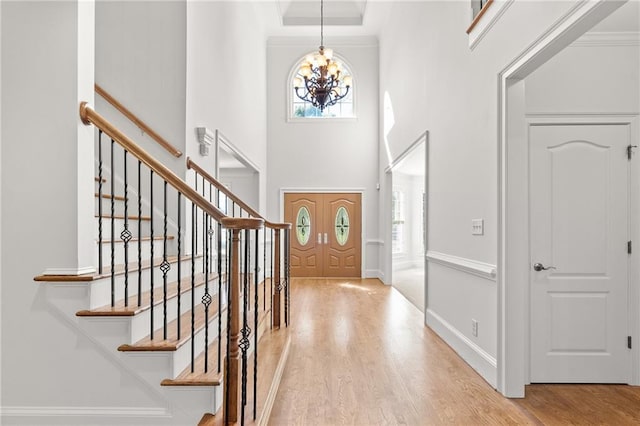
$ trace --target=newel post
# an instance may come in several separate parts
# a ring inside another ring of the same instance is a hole
[[[223,406],[226,424],[233,424],[238,422],[238,415],[240,407],[239,399],[240,381],[240,350],[239,346],[241,313],[240,306],[241,283],[240,250],[240,234],[243,229],[258,229],[262,227],[264,222],[262,219],[248,218],[224,218],[221,222],[224,227],[232,231],[231,246],[229,254],[231,259],[231,267],[229,281],[229,299],[227,308],[229,321],[227,328],[229,343],[228,356],[225,360],[225,368],[224,375],[225,379],[224,402]]]

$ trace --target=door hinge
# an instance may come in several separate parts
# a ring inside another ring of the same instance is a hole
[[[628,254],[631,254],[632,252],[632,241],[628,241],[627,246],[627,250]]]
[[[626,149],[628,160],[631,160],[633,152],[632,150],[638,146],[634,145],[628,145]]]
[[[632,338],[633,337],[629,336],[627,338],[627,343],[628,349],[632,349]]]

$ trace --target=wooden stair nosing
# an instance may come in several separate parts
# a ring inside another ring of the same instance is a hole
[[[209,361],[209,370],[216,373],[191,373],[189,366],[184,370],[174,379],[166,379],[161,382],[161,386],[219,386],[222,378],[217,371],[217,339],[209,345],[209,354],[214,354],[215,358],[211,357]],[[258,330],[261,330],[264,324],[270,317],[271,309],[259,310],[258,325]],[[201,371],[204,369],[204,353],[202,353],[195,359],[194,370]],[[221,346],[222,351],[226,351],[226,330],[223,326],[222,334],[223,342]],[[254,316],[253,312],[248,312],[248,326],[254,327]],[[262,334],[258,335],[258,343],[269,329],[265,328]],[[252,330],[249,339],[253,345],[255,330]],[[224,305],[223,313],[227,311]]]
[[[107,199],[113,199],[119,201],[124,201],[127,199],[123,196],[116,195],[114,196],[110,194],[104,194],[103,192],[102,197],[102,198]],[[97,198],[101,195],[98,193],[94,193],[95,197]]]
[[[163,339],[163,328],[154,331],[153,340],[148,336],[134,344],[124,344],[118,347],[118,351],[127,352],[154,351],[175,351],[189,341],[191,337],[191,310],[181,315],[181,336],[178,341],[176,332],[177,322],[177,318],[167,324],[168,335],[167,339]],[[202,304],[196,305],[194,334],[196,334],[205,328],[205,310]],[[209,310],[209,322],[218,316],[218,294],[212,296],[212,301]]]
[[[94,177],[94,181],[96,182],[100,182],[100,178],[98,177]],[[106,182],[106,179],[104,178],[101,179],[103,184],[104,183]]]
[[[75,315],[81,317],[135,316],[151,308],[150,297],[150,289],[142,293],[140,306],[137,305],[138,294],[129,297],[129,306],[124,306],[124,299],[117,301],[115,306],[107,305],[95,309],[87,310],[80,310]],[[164,300],[162,284],[154,288],[154,306],[161,305]],[[167,285],[167,300],[176,298],[178,294],[178,289],[177,280]],[[191,276],[186,276],[181,279],[180,294],[184,294],[191,290]],[[195,282],[193,288],[199,288],[205,284],[205,273],[196,274]],[[217,274],[209,277],[209,282],[216,285],[218,278]]]
[[[98,273],[79,275],[41,275],[34,277],[34,281],[41,282],[90,282],[111,276],[111,271],[109,267],[105,267],[102,274]],[[124,275],[125,271],[125,264],[117,264],[115,270],[114,276]],[[138,261],[129,263],[128,271],[129,273],[138,272]],[[148,259],[142,262],[142,269],[148,269],[152,266]],[[156,258],[153,263],[153,267],[158,267],[163,262],[163,258]],[[170,264],[178,262],[177,256],[168,256],[167,260]],[[182,256],[180,261],[190,260],[192,256]],[[195,256],[196,259],[200,259],[204,256],[200,254]]]

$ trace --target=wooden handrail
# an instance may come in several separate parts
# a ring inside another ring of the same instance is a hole
[[[182,152],[176,148],[170,143],[158,134],[145,123],[96,83],[95,86],[95,92],[103,98],[132,122],[140,129],[147,134],[171,154],[176,157],[182,157]]]
[[[493,0],[488,0],[483,6],[482,8],[475,17],[474,19],[466,31],[467,34],[469,34],[477,24],[493,2]]]
[[[112,124],[89,106],[87,102],[80,103],[80,114],[82,121],[85,125],[93,124],[111,138],[118,143],[127,151],[143,163],[177,190],[217,221],[223,223],[224,227],[233,228],[238,225],[251,229],[260,228],[265,223],[262,218],[229,218],[172,171],[145,151],[138,145],[125,135]]]
[[[187,157],[186,165],[188,169],[192,169],[205,178],[210,183],[223,193],[236,204],[246,211],[252,216],[264,220],[264,225],[269,228],[274,229],[291,229],[291,223],[274,223],[267,220],[255,210],[245,203],[225,186],[211,175],[205,170],[194,162],[190,157]]]

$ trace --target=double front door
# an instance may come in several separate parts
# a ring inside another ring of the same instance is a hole
[[[292,277],[361,277],[361,193],[286,193],[284,199],[284,221],[292,224],[290,273]]]

